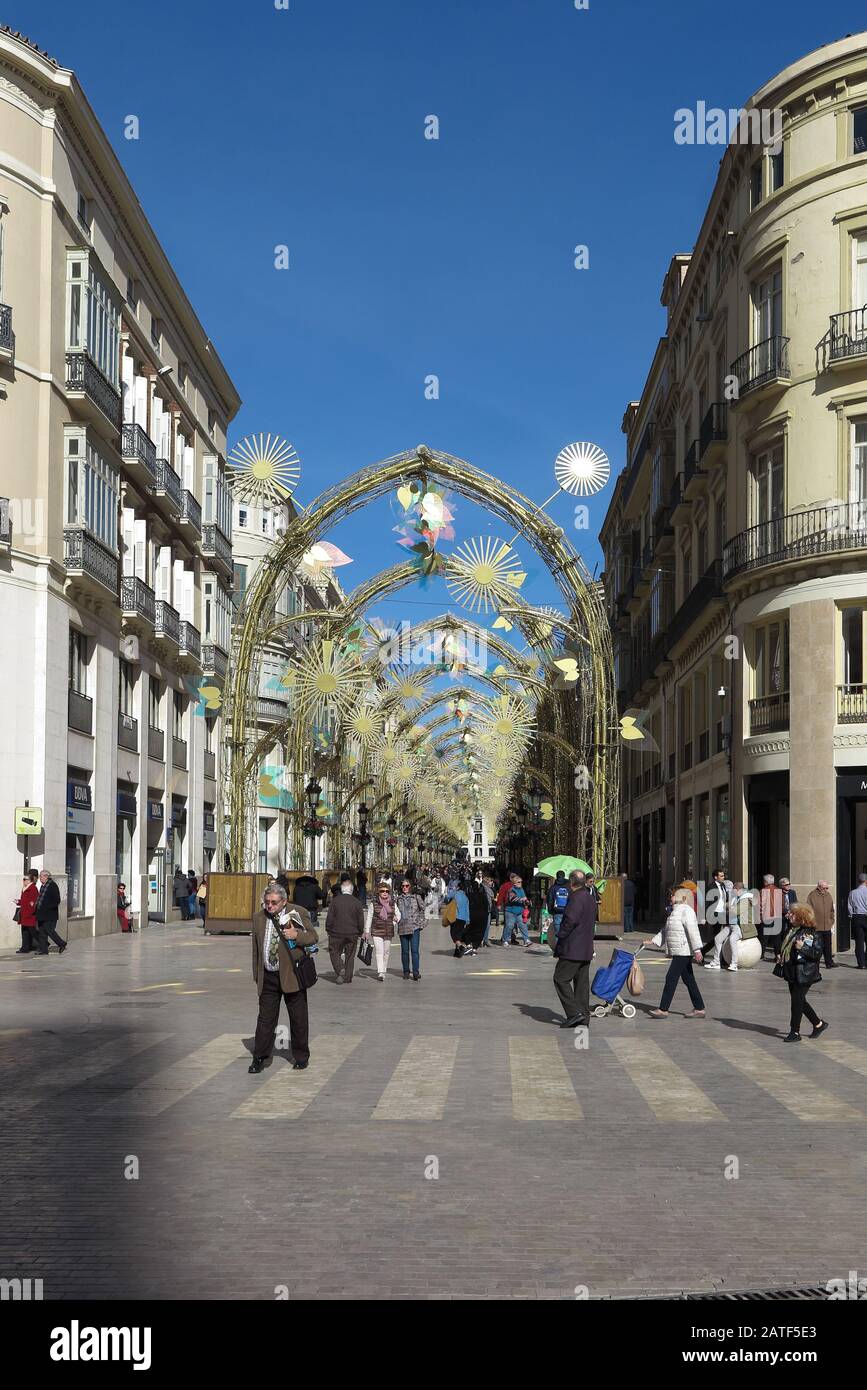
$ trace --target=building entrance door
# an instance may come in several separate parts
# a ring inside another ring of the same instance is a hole
[[[848,893],[856,886],[859,872],[867,871],[867,770],[854,770],[846,769],[837,776],[837,863],[836,870],[837,886],[836,925],[838,950],[847,950],[851,943],[851,927],[847,907]]]
[[[148,918],[159,921],[165,921],[166,876],[165,871],[165,850],[160,847],[153,851],[148,873]]]

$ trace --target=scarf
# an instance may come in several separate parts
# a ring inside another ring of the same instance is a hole
[[[280,929],[289,923],[289,917],[288,904],[284,906],[276,912],[272,913],[265,909],[263,903],[263,911],[267,922],[271,923],[272,929],[270,934],[268,950],[268,961],[270,969],[277,969],[279,965],[279,951]]]
[[[383,901],[378,898],[378,916],[380,920],[387,922],[393,917],[393,905],[390,898]]]
[[[780,952],[781,962],[786,965],[790,960],[795,941],[800,936],[805,934],[805,927],[796,927],[789,930],[783,942]]]

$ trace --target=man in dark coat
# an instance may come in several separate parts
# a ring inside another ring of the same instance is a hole
[[[595,894],[588,890],[584,873],[573,871],[569,878],[570,896],[564,911],[554,951],[557,962],[552,980],[565,1013],[564,1028],[588,1025],[590,1016],[589,983],[590,966],[593,955],[594,931],[597,914],[597,904]]]
[[[343,873],[341,879],[338,894],[330,901],[325,924],[331,961],[335,974],[335,983],[352,983],[356,950],[364,929],[365,912],[359,899],[354,896],[352,879],[350,873]]]
[[[37,937],[37,954],[49,955],[48,937],[58,946],[61,955],[68,945],[58,934],[57,930],[60,902],[59,886],[46,868],[40,872],[40,890],[36,905]]]
[[[292,1068],[300,1071],[308,1066],[309,1054],[307,990],[299,985],[291,954],[317,942],[318,936],[304,907],[288,905],[285,889],[274,882],[264,890],[261,910],[252,917],[252,972],[259,996],[259,1011],[253,1049],[253,1060],[248,1070],[252,1073],[260,1073],[273,1048],[281,998],[285,1001],[289,1015]]]
[[[293,890],[293,903],[305,908],[315,922],[319,905],[325,903],[326,896],[315,877],[310,874],[302,874],[295,882]],[[278,875],[278,884],[281,877]]]

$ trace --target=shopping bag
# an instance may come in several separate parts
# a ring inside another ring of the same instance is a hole
[[[643,993],[645,986],[645,979],[641,967],[636,960],[632,965],[630,969],[627,981],[627,988],[629,993],[635,997]]]
[[[457,907],[455,899],[451,899],[443,905],[440,915],[441,919],[441,923],[443,927],[448,927],[454,924],[457,920]]]
[[[358,957],[361,963],[366,966],[370,966],[373,959],[373,947],[371,942],[362,942],[358,946]]]

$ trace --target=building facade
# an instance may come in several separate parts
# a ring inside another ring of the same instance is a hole
[[[70,938],[116,930],[116,886],[123,880],[137,916],[163,918],[172,911],[170,882],[175,865],[202,873],[216,852],[220,729],[217,703],[209,710],[198,690],[205,676],[219,684],[229,656],[232,575],[230,501],[225,474],[226,430],[241,401],[186,296],[73,73],[5,29],[0,32],[0,490],[6,502],[0,510],[0,608],[9,673],[0,693],[0,892],[7,902],[18,894],[25,859],[50,869],[60,884]],[[26,839],[13,834],[13,810],[26,801],[43,811],[43,832]],[[3,922],[0,944],[13,944],[17,929]]]
[[[683,878],[707,879],[715,867],[754,887],[765,873],[789,876],[801,898],[823,877],[836,891],[839,939],[848,941],[845,895],[867,859],[867,688],[863,654],[867,600],[867,33],[827,45],[787,68],[756,93],[745,109],[779,114],[783,139],[769,146],[740,139],[728,145],[693,253],[673,257],[661,290],[667,321],[640,398],[626,410],[627,466],[619,477],[601,534],[621,706],[642,710],[650,751],[624,757],[621,863],[641,879],[651,908],[659,908],[665,887]]]

